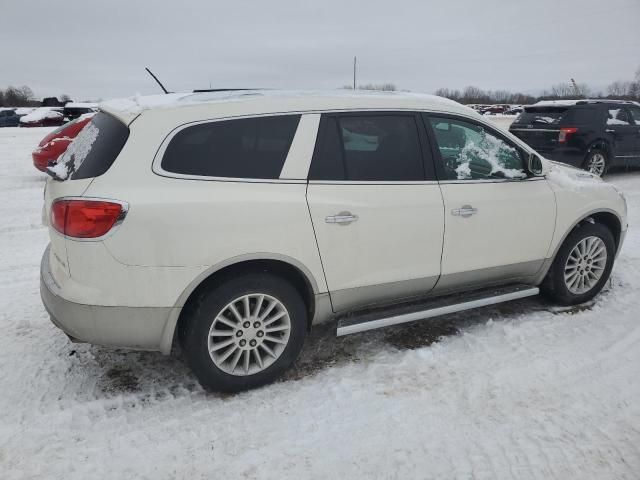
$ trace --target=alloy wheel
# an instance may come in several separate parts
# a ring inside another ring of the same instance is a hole
[[[599,152],[595,152],[590,158],[587,167],[587,169],[589,172],[598,176],[602,176],[604,174],[606,166],[606,160],[603,154]]]
[[[590,291],[598,282],[602,276],[606,266],[607,258],[607,251],[605,243],[601,238],[594,236],[589,236],[579,241],[571,251],[567,259],[564,270],[564,278],[567,289],[573,294],[580,295]]]
[[[287,309],[277,298],[261,293],[253,293],[241,296],[228,303],[215,317],[210,328],[208,338],[208,349],[211,359],[218,368],[228,374],[238,376],[252,375],[265,370],[281,356],[287,345],[291,331],[291,320]]]

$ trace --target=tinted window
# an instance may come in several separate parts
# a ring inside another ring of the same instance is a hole
[[[171,140],[165,151],[161,164],[165,171],[182,174],[205,176],[237,178],[276,179],[280,176],[301,115],[286,115],[211,122],[188,127],[178,132]]]
[[[526,177],[522,155],[519,150],[498,136],[486,130],[481,126],[473,123],[445,118],[431,117],[430,121],[442,160],[442,168],[445,179],[466,180],[496,178],[522,178]]]
[[[349,116],[328,117],[325,124],[324,134],[318,147],[310,173],[310,179],[323,180],[387,181],[416,181],[424,179],[424,173],[420,143],[415,117],[411,115],[387,115]]]
[[[573,108],[568,110],[564,115],[561,120],[562,123],[567,124],[589,124],[594,122],[596,118],[596,110],[593,108],[586,107],[582,108]]]
[[[630,105],[629,110],[633,119],[634,120],[636,125],[640,125],[640,107],[631,106]]]
[[[93,178],[103,174],[109,169],[124,146],[129,135],[129,129],[125,124],[111,115],[101,112],[96,115],[83,129],[69,147],[62,160],[68,162],[71,179]]]
[[[607,125],[632,125],[631,121],[627,112],[624,108],[620,107],[613,108],[609,107],[608,112],[607,121]]]

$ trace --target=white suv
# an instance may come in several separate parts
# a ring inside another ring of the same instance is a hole
[[[106,103],[52,170],[45,192],[44,222],[49,226],[51,241],[41,263],[41,298],[55,322],[72,340],[170,353],[175,339],[204,387],[232,392],[272,381],[296,360],[310,325],[330,319],[338,320],[338,336],[538,294],[539,289],[560,304],[582,303],[597,294],[608,279],[627,227],[625,198],[612,187],[586,172],[546,161],[511,134],[497,129],[469,108],[438,97],[398,93],[373,94],[243,91],[142,97]]]

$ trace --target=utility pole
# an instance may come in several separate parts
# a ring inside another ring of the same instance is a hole
[[[354,56],[353,65],[353,89],[355,92],[356,88],[356,72],[357,62],[357,58],[358,57]]]

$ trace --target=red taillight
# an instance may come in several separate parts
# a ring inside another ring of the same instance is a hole
[[[51,208],[51,225],[58,231],[67,236],[75,238],[98,238],[108,233],[118,220],[122,220],[126,212],[122,204],[113,202],[100,200],[65,199],[54,201]]]
[[[559,143],[565,143],[568,139],[570,135],[575,133],[579,130],[578,129],[574,127],[561,127],[560,130],[558,140]]]

